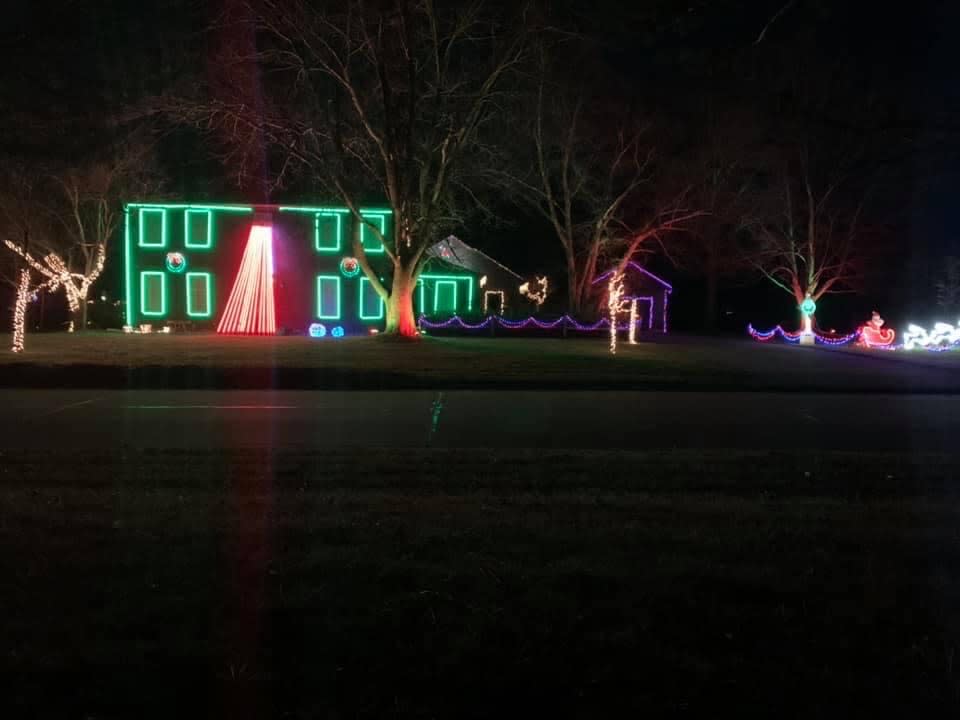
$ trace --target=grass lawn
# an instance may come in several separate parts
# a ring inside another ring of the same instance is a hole
[[[960,705],[956,652],[960,638],[960,497],[956,489],[958,458],[854,455],[410,451],[351,453],[249,453],[228,457],[213,453],[4,453],[0,463],[0,543],[3,716],[75,718],[272,717],[639,717],[644,713],[698,717],[955,717]]]
[[[884,357],[780,345],[763,345],[747,340],[670,337],[631,346],[622,342],[615,358],[609,354],[605,338],[552,339],[548,338],[431,337],[407,344],[380,338],[352,338],[318,341],[303,337],[222,337],[211,334],[128,336],[116,333],[32,334],[24,354],[0,353],[0,383],[9,386],[200,387],[380,388],[443,387],[608,388],[878,390],[960,391],[960,373]]]

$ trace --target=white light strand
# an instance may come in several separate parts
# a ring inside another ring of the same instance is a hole
[[[29,269],[25,268],[21,270],[14,311],[13,325],[13,336],[12,351],[16,353],[24,351],[24,340],[26,308],[29,293],[30,273]]]
[[[91,286],[103,272],[106,256],[106,243],[98,243],[94,266],[88,275],[70,272],[62,258],[52,252],[44,256],[42,264],[21,246],[8,240],[4,240],[5,245],[25,260],[27,264],[49,280],[40,287],[54,291],[63,286],[70,311],[75,314],[85,302]],[[72,332],[75,326],[72,319],[67,329]]]
[[[948,346],[960,343],[960,323],[956,326],[941,322],[937,322],[931,331],[914,324],[909,324],[907,330],[903,336],[903,347],[908,350],[917,347],[929,348],[931,347]]]
[[[637,344],[636,339],[637,302],[639,300],[632,298],[630,306],[630,314],[628,336],[630,345]]]
[[[538,290],[531,290],[529,282],[522,284],[519,288],[519,292],[523,295],[527,296],[530,300],[534,302],[538,311],[547,298],[549,291],[549,284],[547,276],[535,277],[535,281],[538,286]]]
[[[489,302],[490,296],[499,296],[500,302],[500,306],[498,314],[503,315],[505,308],[505,294],[503,290],[495,291],[485,291],[483,303],[483,311],[485,315],[489,314]]]
[[[625,275],[621,272],[614,272],[611,276],[608,285],[608,307],[610,322],[610,353],[616,355],[617,335],[617,315],[626,310],[626,300],[623,299],[624,286],[623,281]]]

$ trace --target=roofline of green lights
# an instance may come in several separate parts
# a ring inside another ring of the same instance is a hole
[[[161,209],[186,209],[249,213],[259,210],[275,210],[281,212],[302,212],[307,213],[330,212],[347,214],[351,212],[349,208],[338,206],[306,206],[263,204],[246,205],[236,204],[220,204],[131,202],[124,204],[124,209],[150,208]],[[392,209],[377,207],[360,207],[360,214],[392,215]]]
[[[281,212],[305,212],[309,213],[324,212],[351,213],[351,209],[344,207],[330,206],[268,206],[272,208],[275,207]],[[360,207],[359,209],[361,214],[367,213],[381,215],[392,214],[392,210],[387,208]]]
[[[124,209],[146,208],[151,209],[180,209],[203,210],[249,213],[254,212],[255,207],[248,205],[195,204],[179,203],[125,203]]]

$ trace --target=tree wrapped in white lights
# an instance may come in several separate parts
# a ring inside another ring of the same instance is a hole
[[[28,269],[25,268],[21,270],[18,284],[14,312],[13,336],[12,349],[13,352],[22,352],[24,348],[25,317],[27,301],[29,292],[30,274]]]
[[[610,328],[610,350],[611,354],[616,354],[617,338],[617,318],[619,314],[626,310],[628,301],[623,298],[624,286],[624,273],[617,271],[611,275],[608,285],[608,305]]]
[[[49,252],[39,261],[21,246],[8,240],[4,240],[5,245],[24,260],[34,270],[47,279],[43,287],[54,292],[62,286],[65,292],[72,317],[81,319],[81,327],[85,327],[86,302],[90,287],[99,278],[104,266],[106,254],[106,242],[98,243],[87,272],[70,272],[64,260],[54,252]],[[75,320],[71,320],[70,331],[74,329]],[[21,275],[21,286],[23,281]]]

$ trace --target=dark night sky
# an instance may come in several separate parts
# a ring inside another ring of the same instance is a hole
[[[878,275],[869,297],[846,304],[852,314],[876,301],[885,304],[891,317],[912,307],[918,310],[930,302],[929,286],[943,255],[960,252],[955,201],[960,173],[957,150],[960,145],[960,94],[955,76],[958,58],[954,34],[960,15],[955,4],[914,2],[910,5],[822,0],[796,0],[768,29],[759,45],[754,40],[785,3],[741,0],[625,2],[568,0],[548,5],[557,18],[572,22],[593,41],[599,62],[624,89],[622,101],[651,113],[658,123],[673,127],[696,129],[706,100],[736,106],[769,108],[778,83],[809,74],[845,77],[849,83],[848,102],[859,103],[858,93],[868,93],[897,120],[908,150],[890,176],[895,187],[882,222],[890,226],[895,248],[887,263],[897,271]],[[187,0],[104,1],[92,3],[46,0],[8,8],[0,43],[7,58],[0,80],[0,104],[6,113],[26,113],[37,132],[3,139],[0,151],[21,151],[25,142],[39,155],[84,140],[85,119],[161,89],[205,61],[205,25],[216,3]],[[544,223],[504,202],[505,227],[472,226],[461,235],[523,273],[559,266],[560,252]],[[237,192],[205,151],[203,141],[187,132],[173,132],[162,144],[171,195],[230,199]],[[678,280],[678,325],[692,326],[698,318],[699,279],[664,269]],[[772,319],[787,317],[792,303],[785,294],[733,289],[724,298],[738,310],[772,297]],[[107,273],[106,285],[117,283],[117,273]],[[837,112],[842,120],[846,112],[840,99]]]

